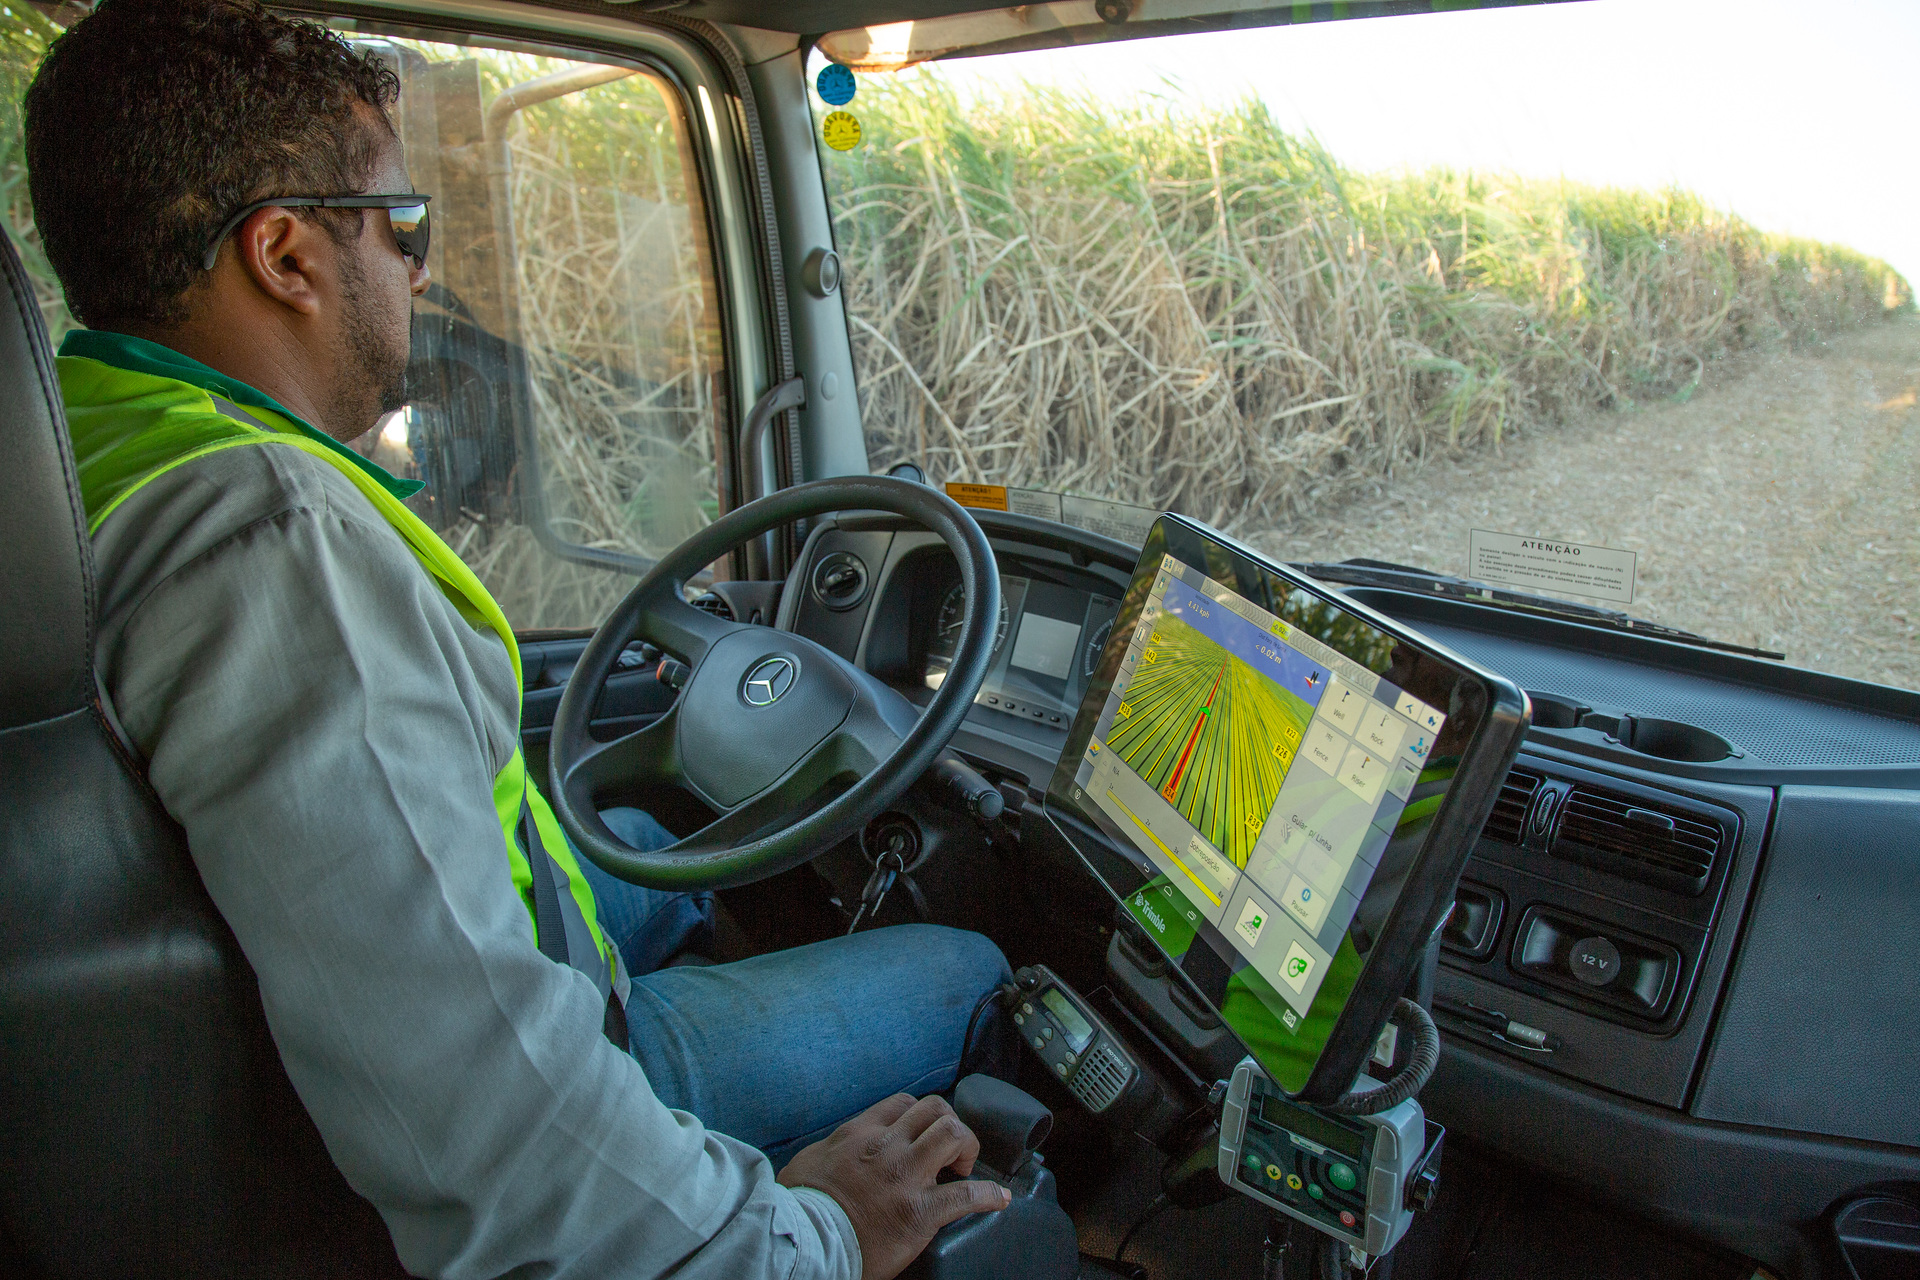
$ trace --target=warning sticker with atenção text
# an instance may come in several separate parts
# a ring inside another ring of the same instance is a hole
[[[1628,604],[1633,600],[1637,557],[1631,551],[1473,529],[1470,534],[1470,552],[1467,576],[1481,581],[1503,583],[1553,595],[1576,595]]]

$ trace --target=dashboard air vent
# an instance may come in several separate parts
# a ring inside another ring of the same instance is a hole
[[[1575,787],[1568,798],[1552,848],[1554,856],[1596,867],[1617,875],[1681,893],[1698,894],[1705,888],[1716,860],[1730,833],[1727,826],[1710,816],[1675,805],[1584,784]]]
[[[707,591],[695,596],[689,603],[696,607],[724,620],[731,621],[735,620],[731,607],[723,597],[712,591]]]
[[[1509,772],[1482,833],[1483,838],[1515,845],[1521,845],[1527,816],[1542,780],[1540,776],[1524,769],[1514,768]]]

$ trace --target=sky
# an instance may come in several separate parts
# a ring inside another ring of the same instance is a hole
[[[1330,22],[945,62],[941,72],[970,92],[1023,80],[1094,88],[1104,96],[1174,90],[1195,102],[1219,102],[1258,93],[1283,129],[1316,134],[1342,164],[1367,171],[1438,165],[1641,187],[1685,186],[1761,228],[1841,243],[1885,260],[1920,284],[1920,2],[1908,0],[1585,0],[1537,7]]]

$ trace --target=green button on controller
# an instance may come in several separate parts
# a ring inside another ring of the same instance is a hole
[[[1314,1199],[1317,1200],[1324,1198],[1325,1193],[1323,1188],[1317,1183],[1309,1183],[1307,1187],[1308,1194]]]
[[[1357,1186],[1357,1176],[1353,1168],[1344,1163],[1336,1162],[1328,1170],[1328,1179],[1335,1187],[1345,1191],[1352,1191]]]

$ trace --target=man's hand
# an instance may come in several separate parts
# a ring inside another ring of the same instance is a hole
[[[979,1150],[978,1140],[944,1100],[934,1095],[917,1100],[897,1093],[843,1124],[827,1138],[799,1152],[777,1177],[782,1185],[811,1187],[829,1194],[843,1208],[855,1230],[863,1259],[862,1280],[893,1280],[945,1225],[971,1213],[1000,1210],[1010,1203],[1010,1192],[989,1181],[936,1182],[941,1171],[950,1170],[964,1179],[971,1173]]]

